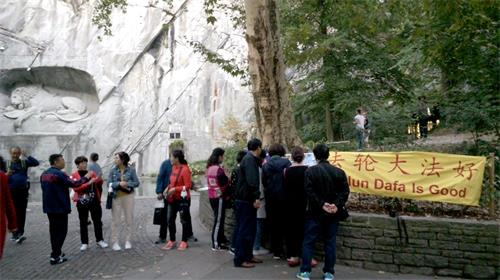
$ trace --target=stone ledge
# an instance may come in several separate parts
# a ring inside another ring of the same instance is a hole
[[[485,221],[401,216],[406,224],[408,239],[406,238],[404,229],[398,230],[396,219],[385,215],[357,213],[350,213],[350,217],[346,221],[341,223],[337,240],[337,263],[345,265],[373,270],[392,272],[484,279],[498,278],[500,274],[500,223],[493,221]],[[200,200],[200,218],[204,208],[206,217],[201,220],[210,224],[212,220],[210,207],[206,195],[202,193]],[[227,224],[226,229],[229,235],[232,228],[232,213],[228,211]],[[315,256],[322,258],[322,245],[317,243]]]

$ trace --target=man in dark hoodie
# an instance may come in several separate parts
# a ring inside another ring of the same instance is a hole
[[[253,139],[249,141],[247,146],[249,151],[244,157],[240,165],[240,174],[235,195],[236,222],[237,234],[236,232],[235,253],[234,264],[236,267],[253,268],[255,263],[261,263],[262,261],[254,257],[252,251],[256,230],[257,210],[260,206],[259,175],[260,155],[262,148],[262,142],[258,139]]]
[[[349,188],[345,172],[342,170],[330,164],[327,160],[329,156],[329,148],[324,144],[318,144],[313,150],[314,155],[318,164],[309,168],[305,173],[305,177],[304,186],[307,198],[306,218],[302,254],[302,264],[299,272],[296,277],[303,280],[308,280],[311,272],[311,261],[313,254],[316,240],[322,232],[324,239],[324,265],[323,269],[324,275],[323,280],[334,280],[334,268],[336,257],[336,238],[339,221],[342,217],[343,208],[349,196]]]
[[[262,180],[264,189],[266,204],[266,212],[270,227],[271,235],[271,250],[276,260],[284,257],[283,243],[285,235],[284,230],[286,226],[285,222],[287,214],[285,210],[284,170],[292,164],[288,159],[284,157],[286,152],[284,147],[280,144],[272,144],[268,150],[270,158],[262,168]]]

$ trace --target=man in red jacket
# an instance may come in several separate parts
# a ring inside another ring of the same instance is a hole
[[[11,232],[15,232],[17,228],[16,219],[16,215],[14,206],[13,202],[11,198],[10,191],[8,185],[8,179],[5,173],[0,170],[0,259],[2,258],[6,235],[7,228]]]

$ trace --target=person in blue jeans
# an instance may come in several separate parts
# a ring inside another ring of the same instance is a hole
[[[311,269],[311,262],[314,251],[315,243],[319,235],[322,234],[324,238],[324,253],[325,257],[323,271],[325,280],[333,280],[335,271],[334,267],[336,259],[336,238],[341,212],[349,196],[349,188],[346,176],[344,171],[330,164],[327,160],[329,156],[329,150],[327,146],[323,144],[318,144],[313,150],[313,152],[318,164],[309,168],[306,172],[304,184],[307,200],[306,218],[302,251],[302,263],[297,278],[304,280],[309,280]]]

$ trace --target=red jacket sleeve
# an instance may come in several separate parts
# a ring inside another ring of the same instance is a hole
[[[84,191],[90,187],[90,184],[87,182],[78,187],[72,189],[76,192],[80,194]],[[101,186],[103,182],[102,178],[95,176],[97,175],[93,172],[91,172],[91,179],[97,179],[94,181],[94,185],[98,185],[101,184]],[[73,179],[80,180],[81,178],[77,170],[71,176]]]
[[[10,194],[10,190],[7,184],[8,184],[7,176],[3,173],[0,172],[0,185],[1,183],[0,189],[4,192],[3,196],[4,196],[5,207],[7,219],[7,223],[8,223],[7,227],[10,231],[11,230],[17,229],[17,222],[15,210],[13,202]]]

